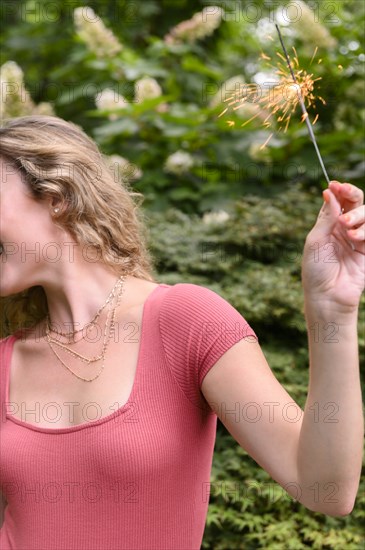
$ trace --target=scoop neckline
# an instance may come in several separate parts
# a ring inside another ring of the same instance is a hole
[[[141,366],[144,349],[145,339],[144,335],[145,329],[147,307],[155,293],[162,287],[167,287],[171,285],[163,283],[159,283],[150,293],[147,297],[143,305],[141,324],[140,345],[138,353],[137,363],[132,388],[126,403],[110,414],[93,421],[62,428],[44,428],[21,420],[10,414],[8,411],[10,384],[10,376],[12,353],[15,341],[20,338],[23,329],[16,331],[11,337],[11,342],[6,371],[5,396],[5,415],[7,419],[27,429],[34,431],[51,434],[71,433],[88,428],[94,427],[109,421],[126,412],[134,405],[134,400],[138,393],[140,382],[140,376]]]

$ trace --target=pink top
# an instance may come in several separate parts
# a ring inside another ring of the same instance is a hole
[[[1,369],[0,374],[1,413],[0,432],[0,489],[7,501],[3,526],[0,530],[0,550],[138,550],[188,550],[201,548],[209,500],[209,485],[216,431],[217,416],[209,407],[200,389],[203,378],[224,352],[245,336],[258,337],[238,311],[217,293],[207,288],[189,283],[171,285],[160,283],[148,297],[143,308],[140,350],[133,388],[126,404],[112,413],[93,421],[65,428],[41,428],[12,417],[8,406],[9,386],[9,370],[13,345],[19,332],[0,340]],[[35,415],[29,414],[31,423]]]

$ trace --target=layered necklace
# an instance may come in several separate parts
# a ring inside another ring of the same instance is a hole
[[[90,382],[99,377],[104,368],[105,357],[108,346],[115,329],[115,324],[116,310],[120,304],[122,295],[124,291],[124,283],[126,276],[122,275],[118,279],[103,305],[98,310],[91,321],[87,323],[81,328],[77,330],[64,333],[52,328],[49,315],[47,313],[46,322],[46,340],[50,348],[61,364],[76,377],[84,381]],[[97,322],[102,312],[109,304],[109,308],[104,328],[102,348],[99,354],[92,357],[86,357],[78,353],[69,346],[86,339],[84,332],[93,327],[98,327]],[[102,365],[98,373],[94,376],[90,378],[85,378],[77,374],[64,362],[56,351],[55,346],[58,346],[78,360],[88,365],[102,360]],[[75,341],[75,335],[82,333],[81,338]],[[66,338],[66,342],[61,342],[59,337]],[[57,334],[57,338],[53,337],[50,333]]]

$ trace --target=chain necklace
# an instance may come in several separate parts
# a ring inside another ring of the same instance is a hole
[[[50,332],[50,328],[48,324],[46,327],[46,336],[48,343],[52,343],[64,349],[70,354],[74,356],[79,357],[83,362],[90,363],[104,358],[106,349],[109,341],[106,340],[107,333],[106,331],[110,313],[109,309],[107,316],[106,324],[104,330],[104,336],[102,350],[101,354],[98,355],[91,358],[86,358],[80,354],[75,351],[68,348],[66,344],[62,343],[58,340],[51,337]],[[121,277],[117,282],[113,289],[112,294],[109,298],[114,297],[117,290],[119,289],[118,296],[122,294],[123,288],[123,282]],[[86,338],[83,336],[78,342]],[[71,342],[67,342],[68,346]],[[77,343],[75,341],[71,343]]]
[[[48,313],[46,318],[47,328],[48,331],[51,331],[57,334],[65,337],[72,336],[84,330],[87,326],[96,324],[96,321],[99,317],[101,313],[106,306],[110,301],[115,294],[115,290],[121,280],[125,280],[125,277],[120,276],[117,281],[103,305],[100,307],[91,321],[87,323],[81,328],[74,331],[70,331],[65,333],[51,328],[50,318]],[[70,343],[72,342],[67,342]]]
[[[87,358],[73,350],[69,348],[64,344],[54,339],[48,334],[46,334],[47,339],[48,343],[51,343],[61,348],[66,352],[75,357],[77,357],[82,361],[88,364],[92,363],[104,358],[108,341],[106,337],[107,335],[107,328],[109,319],[111,312],[110,307],[109,309],[104,330],[102,350],[100,354],[91,358]],[[80,341],[86,338],[81,338],[78,342]]]
[[[46,328],[46,339],[51,350],[64,367],[72,373],[76,377],[89,383],[99,377],[104,368],[105,356],[107,348],[111,338],[112,332],[114,331],[115,323],[116,310],[120,303],[124,288],[123,284],[126,276],[122,276],[118,280],[112,292],[107,299],[107,303],[117,294],[117,298],[116,303],[112,309],[112,312],[108,339],[107,335],[108,320],[110,312],[108,314],[104,330],[104,335],[103,348],[101,354],[97,357],[91,358],[87,358],[69,349],[63,344],[61,345],[65,350],[81,359],[85,363],[89,364],[102,358],[103,362],[98,374],[91,378],[84,378],[75,373],[60,357],[52,345],[52,343],[60,345],[58,341],[54,340],[49,333],[49,324]],[[115,289],[119,289],[116,294]],[[101,307],[104,308],[106,304]]]

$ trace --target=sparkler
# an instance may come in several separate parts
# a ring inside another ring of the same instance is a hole
[[[271,118],[276,115],[276,121],[280,123],[278,130],[284,129],[284,134],[287,130],[292,116],[299,103],[302,111],[302,122],[305,121],[321,167],[328,184],[330,180],[328,176],[319,150],[312,127],[318,119],[318,113],[311,125],[305,104],[306,100],[309,106],[315,107],[315,100],[319,99],[325,105],[324,99],[319,96],[315,97],[313,91],[315,82],[322,78],[313,79],[313,75],[300,68],[297,54],[294,47],[293,50],[295,55],[293,59],[295,66],[293,70],[288,53],[283,42],[279,27],[276,25],[285,57],[279,53],[276,54],[282,61],[277,63],[276,74],[280,77],[278,83],[256,100],[258,86],[254,84],[245,85],[239,94],[235,93],[226,99],[228,105],[218,116],[224,115],[228,110],[230,106],[234,105],[233,110],[239,109],[249,102],[252,109],[256,109],[256,113],[240,126],[244,126],[258,117],[262,118],[264,127],[269,128],[272,124]],[[268,143],[274,134],[272,132],[260,148],[263,149]],[[271,60],[271,58],[262,53],[262,59]],[[230,120],[226,122],[230,127],[236,124]],[[316,53],[317,47],[310,63],[312,63]],[[254,102],[250,102],[252,97]]]
[[[297,83],[295,75],[293,71],[287,51],[283,42],[282,36],[278,25],[276,23],[276,27],[279,37],[287,62],[291,75],[295,84],[297,88],[298,94],[298,98],[303,114],[304,119],[306,123],[310,137],[314,146],[319,162],[328,185],[330,181],[325,167],[320,153],[312,127],[309,121],[309,116],[302,97],[301,88]]]

